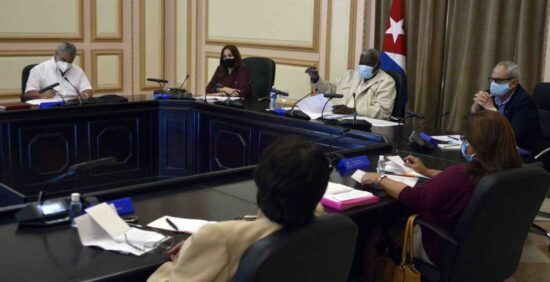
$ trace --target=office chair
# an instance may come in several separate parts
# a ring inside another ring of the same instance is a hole
[[[263,57],[247,57],[242,60],[243,64],[247,65],[250,71],[250,75],[251,93],[252,91],[251,99],[257,100],[257,99],[269,96],[270,92],[275,80],[276,64],[272,59]]]
[[[25,95],[26,86],[29,75],[32,68],[38,64],[31,64],[26,66],[25,66],[22,71],[22,75],[21,90],[22,90],[20,98],[22,103],[28,100]]]
[[[306,281],[347,281],[355,249],[357,233],[357,226],[347,217],[340,214],[331,214],[315,218],[313,222],[302,228],[295,230],[280,230],[258,241],[248,248],[241,258],[235,277],[235,282]]]
[[[396,96],[394,101],[394,105],[392,113],[393,117],[405,118],[406,107],[407,95],[407,87],[406,83],[405,78],[402,73],[395,71],[384,71],[394,79],[395,83],[396,92]]]
[[[487,175],[480,180],[469,203],[460,218],[455,230],[450,234],[433,224],[420,220],[415,221],[423,227],[431,230],[447,242],[447,248],[442,266],[436,268],[415,258],[415,265],[422,274],[422,279],[428,281],[502,281],[511,276],[516,270],[527,234],[547,192],[550,182],[550,174],[541,168],[534,166],[524,166],[522,167]]]

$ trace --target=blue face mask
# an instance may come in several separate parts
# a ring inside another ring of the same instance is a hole
[[[499,84],[494,81],[491,81],[490,88],[490,93],[496,97],[501,97],[505,95],[510,90],[509,83],[507,83]]]
[[[473,159],[475,155],[475,153],[470,155],[467,152],[467,148],[469,145],[470,144],[466,141],[463,141],[460,149],[461,153],[465,160],[469,162],[473,161]]]
[[[361,63],[358,67],[358,71],[360,75],[363,79],[369,79],[373,77],[373,67],[366,65],[362,65]]]

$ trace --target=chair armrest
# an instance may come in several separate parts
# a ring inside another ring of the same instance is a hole
[[[433,224],[420,219],[415,219],[415,223],[427,228],[449,243],[456,247],[457,243],[455,239],[447,232],[441,228]]]

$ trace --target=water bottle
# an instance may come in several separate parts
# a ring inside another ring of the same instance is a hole
[[[269,96],[270,94],[269,110],[275,110],[275,109],[277,106],[277,99],[278,95],[276,95],[274,91],[270,91],[270,92]],[[272,90],[275,90],[275,87],[272,87]]]
[[[82,204],[80,198],[80,194],[78,193],[72,193],[71,196],[71,201],[69,207],[69,220],[72,227],[76,227],[76,222],[73,220],[77,217],[82,214]]]
[[[384,155],[380,155],[378,161],[376,169],[377,173],[382,174],[386,173],[385,172],[385,170],[386,160]]]

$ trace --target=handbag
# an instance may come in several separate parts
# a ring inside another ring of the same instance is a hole
[[[407,221],[403,237],[403,248],[399,265],[396,265],[392,258],[388,256],[384,256],[379,263],[377,268],[378,277],[375,278],[376,281],[407,282],[421,282],[421,273],[413,266],[414,252],[414,248],[413,244],[414,238],[414,221],[417,216],[416,214],[410,216]]]

